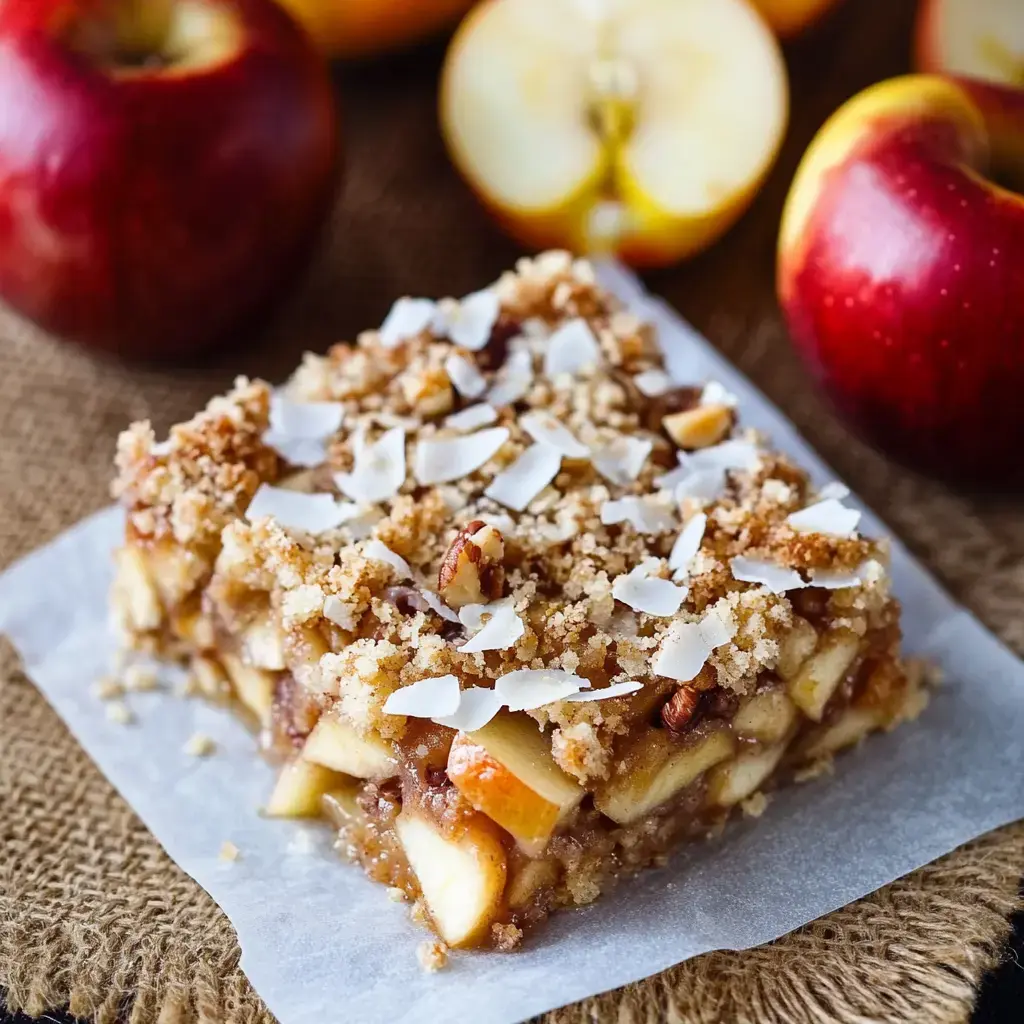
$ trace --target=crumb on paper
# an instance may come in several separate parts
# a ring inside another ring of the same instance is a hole
[[[237,861],[240,857],[240,850],[234,843],[229,840],[225,840],[222,844],[219,853],[219,860],[229,863]]]
[[[184,752],[195,757],[205,757],[213,754],[217,748],[216,742],[209,736],[200,732],[195,732],[188,740],[184,746]]]
[[[752,795],[741,802],[740,806],[745,817],[758,818],[763,814],[767,807],[769,802],[769,797],[762,792],[757,792]]]
[[[392,886],[387,888],[387,895],[389,899],[394,902],[405,902],[407,899],[407,895],[404,890],[399,887]]]
[[[126,704],[121,700],[115,700],[108,704],[106,710],[106,717],[111,722],[120,725],[128,725],[134,722],[135,718],[132,712]]]
[[[524,933],[520,928],[511,923],[493,923],[491,929],[491,934],[496,947],[501,951],[509,952],[515,949],[521,941]]]
[[[446,967],[448,963],[448,947],[442,942],[438,940],[422,942],[417,948],[417,958],[423,971],[430,973],[434,973]]]
[[[151,692],[161,689],[157,673],[153,668],[136,664],[127,667],[124,671],[121,678],[125,689],[132,692]]]
[[[177,691],[177,695],[183,698],[188,698],[202,695],[202,686],[196,674],[190,672],[185,679]]]
[[[124,688],[121,682],[116,678],[110,675],[101,677],[93,686],[92,691],[94,696],[101,701],[106,701],[121,697],[124,693]]]
[[[418,899],[413,905],[410,911],[410,918],[413,923],[424,926],[429,926],[430,922],[429,914],[425,904],[422,899]]]
[[[829,775],[834,773],[834,764],[831,756],[825,756],[806,765],[800,768],[795,772],[793,777],[795,782],[800,783],[812,781],[824,775]]]
[[[315,847],[314,836],[311,830],[307,828],[299,828],[288,842],[286,851],[288,855],[297,856],[307,856],[313,853]]]

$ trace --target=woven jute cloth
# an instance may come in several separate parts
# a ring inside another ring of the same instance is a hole
[[[347,183],[319,260],[285,310],[259,337],[188,368],[134,368],[99,360],[51,341],[13,316],[0,314],[0,563],[6,564],[105,503],[113,439],[127,421],[149,416],[160,434],[241,372],[279,380],[306,348],[319,349],[380,320],[397,293],[461,294],[494,277],[518,255],[485,221],[447,164],[433,114],[440,50],[339,73],[349,151]],[[239,948],[232,927],[210,898],[175,866],[22,674],[9,647],[0,649],[0,985],[10,1007],[38,1014],[63,1005],[84,1018],[160,1023],[269,1021],[270,1015],[239,970]],[[821,403],[788,346],[773,300],[773,247],[782,200],[800,154],[821,121],[838,103],[868,83],[904,69],[913,4],[885,0],[858,0],[791,56],[795,119],[785,151],[767,187],[743,222],[713,251],[690,265],[649,276],[651,290],[666,296],[787,412],[821,452],[966,605],[1020,652],[1024,647],[1024,521],[1018,505],[958,496],[893,466],[852,438]],[[650,980],[554,1013],[548,1024],[595,1022],[953,1022],[967,1019],[982,973],[998,959],[1024,868],[1024,827],[1017,825],[992,833],[868,897],[763,948],[702,956]]]

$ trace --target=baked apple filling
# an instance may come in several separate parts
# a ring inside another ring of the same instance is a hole
[[[918,713],[926,701],[921,675],[899,660],[899,607],[890,595],[885,544],[859,535],[859,515],[836,484],[815,494],[805,473],[744,428],[734,397],[718,383],[675,382],[666,373],[650,330],[597,287],[587,264],[551,252],[463,300],[400,299],[380,329],[307,361],[280,392],[244,380],[158,446],[147,424],[134,425],[120,440],[116,490],[128,513],[127,543],[118,554],[114,607],[129,645],[190,663],[196,692],[232,704],[260,735],[260,749],[280,770],[265,812],[283,818],[321,818],[336,830],[338,850],[411,904],[447,945],[513,948],[528,929],[559,908],[587,904],[620,878],[662,861],[679,842],[716,832],[734,811],[758,815],[779,782],[819,771],[836,752]]]

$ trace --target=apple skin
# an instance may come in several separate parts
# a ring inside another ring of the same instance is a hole
[[[799,36],[820,20],[843,0],[752,0],[752,4],[761,14],[780,39],[789,40]]]
[[[81,0],[9,0],[0,6],[0,189],[0,294],[13,308],[55,334],[110,353],[146,359],[180,356],[199,350],[249,324],[273,302],[303,266],[327,215],[337,182],[340,147],[336,106],[327,73],[308,38],[272,0],[212,0],[237,27],[238,45],[202,66],[115,72],[69,47],[61,33],[96,10]]]
[[[1024,197],[984,177],[991,166],[1011,181],[1024,178],[1024,92],[935,76],[907,76],[876,85],[853,99],[824,126],[805,156],[788,197],[779,241],[778,292],[793,340],[836,405],[865,438],[898,459],[933,475],[981,482],[991,487],[1024,479],[1024,390]]]

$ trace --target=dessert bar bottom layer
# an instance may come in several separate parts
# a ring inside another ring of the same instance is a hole
[[[322,818],[337,831],[336,850],[413,907],[413,914],[451,944],[515,948],[525,932],[557,908],[588,904],[619,878],[662,861],[679,842],[716,835],[734,810],[758,816],[766,806],[766,793],[781,783],[810,777],[828,769],[832,754],[920,712],[926,699],[921,672],[893,658],[887,629],[853,640],[845,634],[825,638],[818,643],[816,675],[784,679],[767,672],[754,693],[743,698],[717,690],[701,695],[695,708],[679,710],[678,729],[668,706],[654,707],[649,719],[619,738],[610,776],[585,793],[554,770],[538,723],[523,715],[504,715],[468,736],[426,721],[412,723],[400,742],[369,741],[311,700],[287,672],[271,673],[253,668],[229,653],[195,660],[197,685],[204,695],[232,701],[247,719],[261,718],[264,753],[283,767],[266,811],[272,815]],[[797,700],[813,705],[814,694],[793,693],[802,681],[828,682],[827,671],[840,674],[817,721],[802,713]]]

